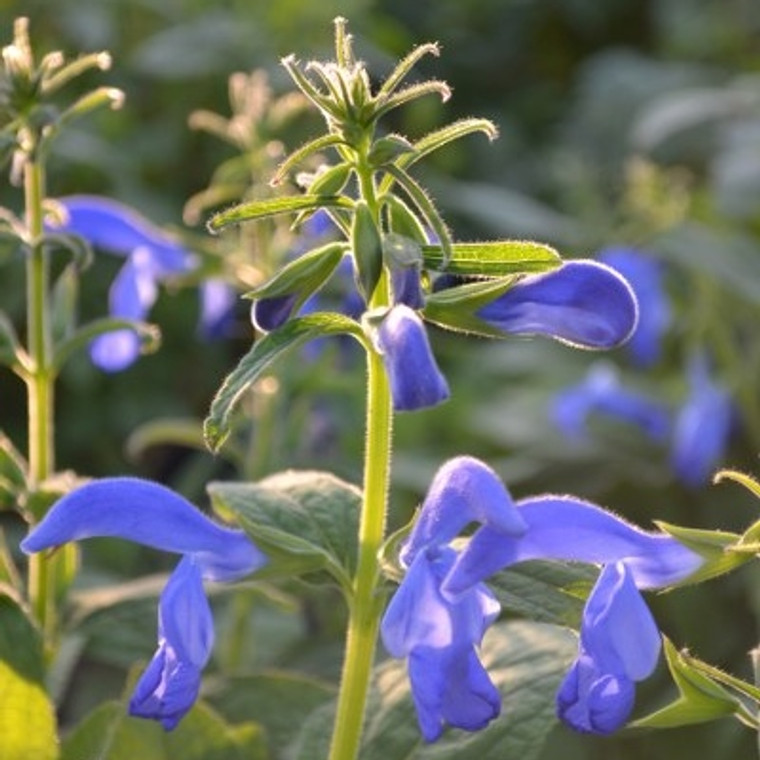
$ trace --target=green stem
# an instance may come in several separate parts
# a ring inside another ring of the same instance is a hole
[[[383,600],[378,590],[379,568],[378,555],[384,539],[391,464],[393,409],[389,382],[381,355],[370,348],[367,354],[368,363],[365,452],[364,457],[363,502],[359,529],[359,548],[357,567],[350,604],[345,655],[329,760],[357,760],[366,705],[377,640]],[[360,192],[379,223],[379,215],[373,173],[363,160],[358,171]],[[385,306],[390,302],[389,281],[384,272],[369,305],[371,309]]]
[[[390,391],[382,359],[375,351],[368,353],[367,435],[365,451],[364,498],[359,533],[359,554],[352,601],[350,609],[344,666],[329,760],[354,760],[357,756],[379,625],[382,600],[377,591],[378,571],[378,554],[384,537],[390,466],[392,427],[392,408]]]
[[[27,378],[28,412],[29,489],[34,492],[54,471],[54,447],[53,442],[54,420],[54,374],[52,366],[52,344],[49,307],[50,275],[48,255],[42,244],[43,225],[44,171],[40,162],[30,159],[25,166],[24,182],[27,229],[30,238],[27,265],[27,337],[30,368]],[[32,607],[47,642],[51,641],[55,626],[54,583],[51,560],[42,552],[29,557],[29,591]]]

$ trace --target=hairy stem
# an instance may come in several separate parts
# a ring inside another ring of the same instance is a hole
[[[329,760],[354,760],[358,757],[363,722],[382,609],[382,596],[378,590],[379,568],[378,555],[384,539],[391,463],[393,411],[390,387],[381,355],[370,348],[367,354],[368,370],[363,495],[363,501],[360,525],[358,562],[350,604],[345,656]],[[378,222],[378,209],[372,173],[366,165],[359,170],[361,193]],[[390,297],[388,278],[383,273],[369,306],[375,309],[389,304]]]
[[[27,379],[28,413],[28,445],[30,490],[35,491],[54,472],[54,379],[49,304],[50,276],[48,254],[42,243],[43,225],[42,205],[45,194],[44,168],[38,161],[30,159],[25,167],[24,179],[26,218],[29,241],[27,265],[27,340],[31,366]],[[55,626],[53,563],[43,552],[29,557],[29,593],[32,607],[48,644],[52,639]]]

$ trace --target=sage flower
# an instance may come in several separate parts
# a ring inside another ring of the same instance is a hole
[[[729,441],[733,417],[733,406],[730,395],[726,389],[712,378],[706,357],[700,354],[693,357],[688,366],[687,373],[690,387],[688,397],[678,411],[675,419],[671,452],[671,462],[673,469],[683,483],[695,488],[705,484],[722,460]]]
[[[410,537],[402,548],[399,561],[407,571],[381,622],[381,633],[385,647],[393,657],[406,657],[413,698],[421,731],[427,742],[437,740],[446,724],[472,731],[482,728],[500,713],[500,695],[479,660],[476,652],[486,630],[499,614],[500,605],[484,583],[474,584],[455,599],[442,595],[441,584],[456,560],[458,554],[449,544],[468,523],[475,522],[490,525],[506,534],[520,534],[526,529],[508,493],[494,472],[483,463],[470,457],[458,457],[445,464],[435,476]]]
[[[182,556],[160,597],[158,609],[158,648],[150,664],[139,680],[129,705],[130,714],[160,721],[166,730],[172,730],[196,701],[202,672],[210,656],[214,637],[211,611],[201,581],[227,582],[242,578],[265,564],[266,558],[241,531],[219,525],[204,515],[180,495],[161,485],[137,478],[117,477],[93,481],[69,493],[56,502],[44,518],[20,544],[27,554],[42,551],[70,542],[95,537],[117,537]]]
[[[596,349],[609,349],[623,343],[632,335],[638,321],[638,308],[635,296],[628,282],[613,269],[597,262],[588,260],[566,261],[561,267],[547,273],[526,276],[503,294],[476,311],[476,316],[494,328],[508,334],[541,334],[578,347]]]
[[[570,496],[543,495],[514,502],[494,471],[472,457],[459,457],[445,464],[436,474],[408,538],[399,550],[399,563],[406,573],[381,622],[381,634],[386,648],[394,657],[406,657],[413,698],[424,739],[434,741],[447,725],[477,731],[500,713],[498,693],[477,657],[477,649],[487,629],[499,613],[499,605],[485,583],[491,575],[520,562],[537,559],[576,561],[602,566],[601,574],[585,605],[581,626],[578,656],[556,695],[558,716],[577,730],[606,734],[624,725],[633,707],[635,683],[649,676],[656,665],[661,645],[659,631],[639,591],[666,587],[685,579],[702,565],[702,558],[665,533],[645,531],[593,504]],[[477,525],[472,537],[462,544],[454,542],[471,522]]]
[[[52,231],[79,235],[94,247],[127,258],[124,265],[114,281],[109,293],[109,312],[112,317],[143,321],[157,299],[159,283],[171,277],[192,271],[196,265],[195,257],[184,247],[129,207],[109,199],[95,196],[79,195],[62,198],[57,201],[62,212],[62,218],[47,224]],[[139,357],[140,345],[137,335],[130,329],[118,329],[99,336],[92,341],[90,351],[92,362],[105,371],[118,372],[128,367]]]
[[[446,400],[450,396],[448,385],[434,358],[423,322],[414,310],[403,304],[398,304],[387,311],[374,333],[375,347],[382,356],[389,379],[395,411],[411,411],[434,406]]]
[[[599,363],[593,365],[581,382],[560,391],[553,399],[550,412],[553,422],[568,437],[579,440],[584,438],[589,417],[598,415],[620,420],[636,426],[652,440],[661,443],[667,441],[671,428],[671,416],[667,406],[643,393],[626,388],[612,365]]]
[[[633,248],[607,248],[600,252],[598,259],[621,274],[631,286],[639,303],[639,319],[637,327],[625,347],[634,364],[641,367],[650,367],[659,360],[662,350],[662,341],[671,321],[671,312],[670,303],[664,287],[664,274],[661,262]]]

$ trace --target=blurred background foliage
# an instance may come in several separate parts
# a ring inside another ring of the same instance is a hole
[[[94,74],[82,86],[107,82],[126,91],[124,109],[100,112],[64,134],[49,166],[50,194],[98,193],[130,204],[199,250],[215,250],[201,223],[183,224],[185,202],[208,186],[218,166],[236,156],[236,148],[188,124],[196,109],[230,115],[228,76],[264,68],[276,94],[288,87],[278,59],[292,51],[302,58],[329,58],[334,16],[347,16],[360,53],[380,75],[417,42],[440,40],[443,57],[422,62],[420,74],[448,80],[455,96],[445,105],[430,99],[398,114],[388,127],[413,137],[445,121],[471,115],[493,118],[502,134],[495,144],[473,137],[436,154],[417,172],[437,198],[458,239],[525,237],[552,243],[567,257],[588,257],[611,245],[636,246],[664,263],[674,316],[662,360],[649,371],[632,368],[623,348],[608,356],[633,383],[672,404],[684,397],[686,360],[696,345],[712,352],[716,375],[736,399],[739,420],[724,464],[756,473],[760,434],[760,333],[755,329],[760,301],[760,4],[752,0],[557,0],[277,0],[0,0],[0,34],[7,45],[15,16],[27,15],[38,52],[109,50],[115,59],[111,72]],[[406,519],[441,460],[465,452],[493,461],[516,496],[556,489],[592,498],[647,526],[652,520],[740,530],[756,517],[756,504],[734,485],[686,488],[670,473],[667,451],[619,425],[601,423],[584,443],[568,442],[553,426],[547,412],[554,393],[580,379],[596,356],[540,341],[476,342],[435,332],[434,346],[452,386],[453,399],[444,407],[397,420],[395,521]],[[210,477],[234,476],[233,466],[189,448],[133,436],[142,424],[158,419],[202,419],[213,392],[253,338],[244,304],[227,339],[204,342],[197,335],[198,299],[192,288],[163,293],[152,317],[163,332],[163,347],[121,374],[106,375],[82,356],[68,366],[58,386],[58,467],[94,476],[130,472],[167,481],[203,504],[203,483]],[[330,348],[304,374],[302,357],[287,358],[268,394],[266,445],[254,433],[252,451],[261,473],[291,466],[327,467],[358,481],[363,399],[361,363]],[[760,606],[756,571],[749,567],[729,578],[653,601],[667,635],[705,659],[749,678],[747,651],[757,643]],[[543,757],[602,758],[748,757],[754,737],[728,721],[718,725],[595,741],[558,729]],[[339,631],[327,612],[335,601],[320,591],[312,594],[305,629],[289,630],[288,599],[274,594],[256,607],[273,610],[258,641],[282,642],[276,657],[316,640],[314,631]],[[6,373],[0,377],[2,429],[24,450],[24,388]],[[0,303],[22,324],[23,271],[10,250],[0,250]],[[116,262],[100,256],[88,276],[82,311],[92,317],[103,313]],[[116,579],[144,569],[142,554],[109,546],[95,556],[104,574]],[[98,647],[105,621],[93,617],[92,668],[123,667],[124,648]],[[292,149],[318,126],[312,113],[293,119],[278,138]],[[0,205],[20,209],[20,189],[0,181]],[[662,678],[641,695],[648,708],[662,701]],[[336,662],[333,637],[313,662]]]

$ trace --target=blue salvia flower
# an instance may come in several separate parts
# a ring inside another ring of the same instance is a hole
[[[726,389],[712,379],[706,357],[699,353],[690,360],[687,372],[690,386],[689,396],[679,410],[675,419],[671,455],[672,467],[682,482],[692,487],[699,487],[708,481],[715,468],[719,466],[728,444],[733,421],[733,406],[730,395]]]
[[[407,658],[413,696],[424,738],[435,741],[446,724],[475,731],[499,714],[497,695],[474,651],[499,609],[484,582],[493,574],[516,563],[537,559],[577,561],[604,566],[583,612],[578,657],[560,688],[556,702],[559,717],[578,730],[607,734],[625,724],[633,706],[634,684],[651,674],[660,652],[660,636],[639,590],[661,588],[681,581],[702,566],[702,558],[666,534],[646,532],[588,502],[571,497],[546,495],[513,502],[500,480],[486,465],[466,456],[448,462],[435,477],[413,529],[400,552],[400,563],[408,570],[381,623],[382,639],[392,655]],[[461,551],[450,543],[472,521],[480,525]]]
[[[109,310],[112,317],[143,321],[156,300],[159,283],[167,278],[192,271],[196,265],[195,257],[185,248],[132,209],[112,200],[95,196],[79,195],[57,199],[64,218],[48,225],[54,231],[79,235],[94,247],[126,258],[125,264],[114,282],[109,295]],[[140,346],[138,338],[132,330],[124,329],[110,332],[96,338],[91,345],[91,357],[95,365],[108,372],[119,372],[131,365],[139,356]]]
[[[241,578],[264,565],[267,559],[241,531],[221,526],[206,517],[179,494],[156,483],[129,477],[117,477],[93,481],[71,492],[60,499],[20,545],[27,554],[42,551],[70,542],[93,537],[117,537],[162,550],[182,555],[160,598],[158,613],[158,650],[135,688],[129,708],[131,714],[160,721],[166,730],[172,730],[197,699],[202,669],[208,661],[213,643],[213,620],[201,581],[227,582]]]
[[[437,365],[430,346],[425,326],[416,312],[404,304],[399,304],[390,308],[374,331],[374,341],[376,349],[382,356],[388,376],[395,411],[411,411],[434,406],[448,399],[450,394],[447,382]]]
[[[662,588],[679,582],[694,573],[703,564],[703,559],[668,535],[643,531],[593,504],[572,497],[547,495],[521,500],[516,505],[527,527],[522,537],[509,536],[486,525],[478,529],[467,546],[458,557],[441,587],[443,594],[455,599],[499,570],[531,559],[579,561],[603,566],[603,570],[586,604],[582,617],[578,658],[561,685],[557,698],[558,716],[576,730],[604,734],[617,730],[625,724],[633,707],[634,683],[649,676],[656,665],[661,645],[655,624],[640,594],[640,590]]]
[[[635,683],[649,677],[656,667],[661,647],[661,637],[656,624],[633,579],[633,575],[625,561],[605,565],[585,605],[581,626],[578,656],[565,677],[557,693],[557,714],[564,722],[582,732],[604,735],[616,731],[626,723],[635,703]]]
[[[199,334],[206,340],[211,340],[227,336],[233,331],[234,319],[234,309],[237,298],[237,292],[234,287],[222,278],[217,277],[204,280],[200,285],[200,315],[198,327]]]
[[[503,294],[478,310],[476,316],[494,328],[508,334],[529,335],[534,334],[545,335],[578,347],[594,349],[609,349],[621,344],[632,335],[638,321],[638,306],[633,290],[623,277],[610,267],[591,260],[567,261],[557,269],[543,274],[526,276]]]
[[[561,431],[571,438],[582,439],[586,436],[587,423],[590,416],[597,414],[624,421],[638,427],[655,442],[665,442],[671,431],[671,416],[667,405],[642,393],[630,390],[622,385],[618,373],[612,365],[605,363],[595,363],[580,383],[562,390],[553,399],[550,412],[552,420]]]
[[[635,331],[626,345],[626,349],[635,365],[642,367],[650,367],[658,361],[662,352],[662,340],[671,322],[671,312],[670,303],[664,287],[664,274],[662,264],[645,253],[632,248],[607,248],[600,252],[598,259],[619,272],[630,284],[637,298],[639,305],[639,320]]]
[[[483,463],[469,457],[459,457],[443,465],[434,478],[413,531],[401,551],[400,560],[407,573],[385,612],[381,625],[381,634],[387,650],[395,657],[406,657],[414,701],[421,730],[426,741],[437,740],[446,724],[472,731],[482,728],[500,713],[500,694],[479,661],[476,650],[486,630],[499,614],[500,606],[484,583],[476,583],[454,599],[442,595],[441,584],[453,566],[457,554],[448,544],[468,523],[475,522],[490,525],[497,531],[519,535],[526,529],[509,495],[494,472]]]

